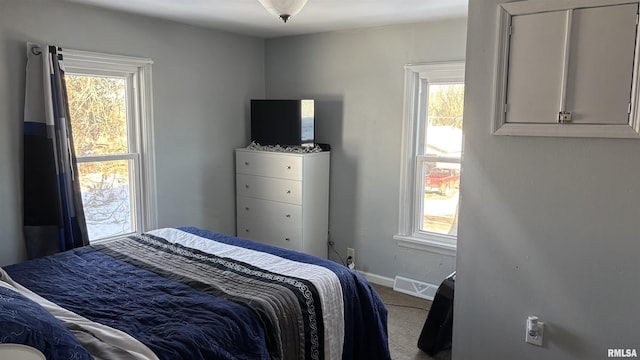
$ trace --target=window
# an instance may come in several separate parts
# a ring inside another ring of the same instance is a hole
[[[142,232],[156,227],[155,187],[151,106],[151,60],[69,50],[64,50],[65,74],[74,147],[77,159],[85,217],[90,241],[104,240],[113,237]]]
[[[401,176],[399,231],[395,238],[401,246],[436,252],[455,256],[457,235],[460,176],[460,168],[462,153],[462,132],[464,93],[464,62],[446,62],[429,64],[407,65],[405,71],[405,103],[403,133],[403,150]]]

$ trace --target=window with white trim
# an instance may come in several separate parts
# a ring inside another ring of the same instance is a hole
[[[63,50],[65,74],[74,147],[77,159],[83,204],[89,239],[93,242],[119,236],[138,233],[155,228],[157,221],[152,115],[151,80],[151,59],[146,59],[70,50]]]
[[[403,127],[403,149],[402,158],[399,225],[398,234],[394,237],[400,246],[436,252],[455,256],[457,237],[459,198],[460,170],[462,154],[462,130],[464,95],[464,61],[449,62],[409,65],[405,66],[405,95]]]

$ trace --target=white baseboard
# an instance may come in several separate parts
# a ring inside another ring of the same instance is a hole
[[[389,278],[378,275],[365,272],[361,271],[357,271],[362,275],[371,283],[388,287],[393,288],[394,284],[394,280],[393,278]]]

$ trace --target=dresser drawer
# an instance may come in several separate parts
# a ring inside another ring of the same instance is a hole
[[[260,199],[238,196],[237,199],[237,217],[241,217],[253,219],[258,219],[287,227],[291,226],[298,227],[302,225],[302,209],[301,205],[292,204]]]
[[[292,154],[283,154],[263,152],[247,151],[236,151],[236,172],[240,174],[244,174],[298,180],[302,180],[302,157]]]
[[[298,181],[248,175],[242,174],[237,174],[236,179],[236,190],[238,196],[249,197],[282,202],[293,204],[302,204],[302,182]]]
[[[276,224],[249,218],[237,217],[237,236],[243,238],[271,245],[291,250],[302,251],[302,231],[300,227],[283,227]]]

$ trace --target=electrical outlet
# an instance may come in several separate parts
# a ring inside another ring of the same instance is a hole
[[[544,323],[538,320],[538,316],[529,316],[527,320],[526,329],[526,334],[525,341],[528,343],[539,346],[543,346]]]
[[[347,258],[350,257],[355,264],[355,249],[353,248],[347,248]]]

